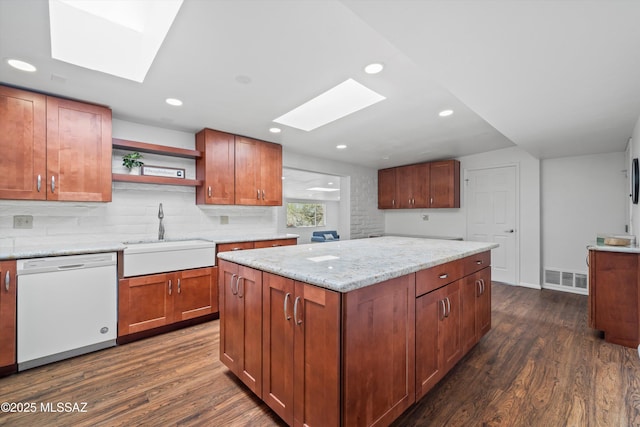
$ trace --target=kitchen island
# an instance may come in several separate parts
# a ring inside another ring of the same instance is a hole
[[[389,237],[376,238],[224,253],[219,254],[220,335],[220,358],[246,385],[290,425],[388,425],[436,384],[490,328],[490,250],[498,246],[492,243]]]

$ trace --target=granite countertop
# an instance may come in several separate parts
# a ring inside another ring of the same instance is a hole
[[[40,245],[30,245],[24,246],[20,245],[7,248],[0,247],[0,260],[7,260],[33,258],[56,256],[73,255],[120,251],[126,249],[128,245],[140,243],[154,243],[158,240],[144,240],[133,242],[93,242],[89,243],[85,242],[63,242],[47,243]],[[166,239],[167,242],[191,240],[206,240],[217,244],[238,242],[271,240],[293,238],[298,238],[299,236],[295,234],[274,234],[276,235],[216,236],[211,236],[192,238],[184,238]]]
[[[606,251],[613,252],[636,253],[640,253],[640,247],[636,246],[615,246],[607,245],[591,244],[587,246],[588,251],[589,250]]]
[[[124,250],[127,246],[120,242],[104,242],[82,243],[74,242],[65,244],[59,243],[30,246],[15,247],[11,249],[4,248],[0,249],[0,260],[6,260],[32,258],[56,256],[73,255],[109,252],[114,252]]]
[[[340,292],[346,292],[398,277],[498,247],[495,243],[384,236],[375,238],[340,241],[263,249],[258,249],[219,253],[218,258]]]

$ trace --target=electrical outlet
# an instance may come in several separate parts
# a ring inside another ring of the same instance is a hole
[[[424,221],[428,221],[429,219],[429,215],[425,214],[422,215],[422,220]]]
[[[229,217],[225,215],[221,216],[220,217],[220,224],[223,225],[229,224]]]
[[[31,215],[14,215],[13,220],[13,228],[16,229],[32,229],[33,227],[33,216]]]

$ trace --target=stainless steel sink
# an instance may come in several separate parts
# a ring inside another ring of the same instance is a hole
[[[124,243],[128,246],[124,249],[124,276],[127,277],[197,268],[215,266],[215,243],[203,240],[185,240],[183,241],[164,241],[133,243]]]

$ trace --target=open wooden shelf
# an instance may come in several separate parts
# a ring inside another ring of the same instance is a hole
[[[113,148],[149,153],[185,158],[197,159],[202,157],[202,153],[200,151],[160,145],[134,141],[112,138],[112,144]]]
[[[112,173],[112,181],[126,182],[169,185],[192,186],[200,186],[203,184],[202,180],[187,179],[164,177],[138,175],[120,174]]]

